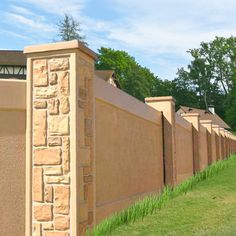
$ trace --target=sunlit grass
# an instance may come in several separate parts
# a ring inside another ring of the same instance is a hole
[[[119,213],[115,214],[107,219],[97,226],[95,228],[91,234],[95,236],[106,235],[108,234],[120,226],[129,224],[134,222],[140,219],[142,219],[146,216],[151,215],[161,209],[165,203],[174,198],[182,194],[186,193],[199,183],[201,181],[205,180],[214,175],[228,166],[230,162],[230,160],[235,159],[235,155],[227,160],[223,160],[219,161],[208,167],[204,171],[197,173],[197,174],[174,188],[166,187],[163,190],[159,195],[155,195],[147,197],[142,200],[137,202],[133,205]]]

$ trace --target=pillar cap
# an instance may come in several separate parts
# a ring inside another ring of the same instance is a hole
[[[148,103],[153,102],[159,102],[170,101],[175,103],[177,101],[173,98],[175,97],[169,96],[163,96],[159,97],[149,97],[145,98],[145,102],[150,102]]]
[[[212,124],[212,120],[200,120],[200,123],[203,124]]]
[[[24,49],[24,54],[40,53],[45,52],[55,51],[59,50],[78,49],[80,50],[91,57],[95,60],[97,60],[97,54],[87,47],[77,40],[73,40],[71,41],[59,42],[53,43],[36,45],[30,46],[26,46]]]
[[[200,116],[199,113],[182,113],[181,116],[184,117],[199,117]]]

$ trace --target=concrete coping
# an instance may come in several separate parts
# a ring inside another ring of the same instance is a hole
[[[145,98],[145,102],[151,103],[152,102],[162,102],[169,101],[174,103],[177,101],[173,98],[175,97],[169,96],[162,96],[160,97],[149,97]]]
[[[220,126],[218,125],[213,124],[212,127],[213,128],[220,128]]]
[[[73,41],[60,42],[45,44],[38,45],[26,46],[24,49],[24,54],[27,54],[38,53],[62,50],[74,49],[78,49],[94,59],[95,60],[97,60],[97,54],[87,47],[77,40],[71,40]]]
[[[212,124],[212,120],[200,120],[200,123],[203,124]]]
[[[180,115],[183,117],[199,117],[200,116],[199,113],[184,113]]]

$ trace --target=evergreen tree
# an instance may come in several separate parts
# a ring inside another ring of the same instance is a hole
[[[71,15],[65,14],[64,15],[63,19],[59,21],[57,25],[58,29],[58,35],[61,41],[63,41],[78,40],[82,43],[87,46],[88,45],[85,41],[85,36],[81,35],[81,32],[80,23],[74,19]]]

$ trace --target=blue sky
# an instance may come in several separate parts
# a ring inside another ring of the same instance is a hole
[[[76,19],[80,21],[82,30],[87,37],[87,41],[89,45],[94,51],[102,46],[128,51],[140,64],[149,68],[162,79],[174,79],[178,68],[186,66],[191,59],[186,52],[190,48],[198,47],[201,41],[210,41],[216,36],[227,36],[236,35],[236,0],[116,0],[20,0],[10,0],[8,1],[0,0],[0,12],[1,16],[0,23],[0,49],[22,49],[28,45],[52,42],[57,33],[55,25],[62,17],[65,12],[69,13]]]

